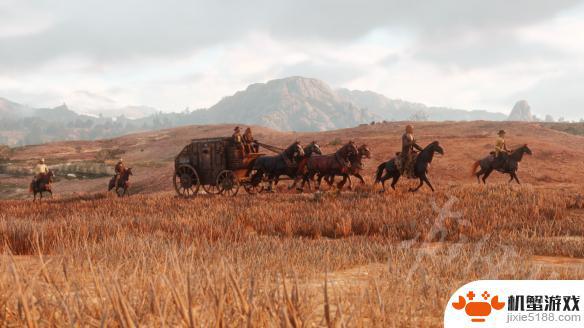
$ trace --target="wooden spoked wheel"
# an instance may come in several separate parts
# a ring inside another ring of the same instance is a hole
[[[254,170],[250,173],[249,177],[250,175],[249,181],[248,181],[244,184],[243,184],[245,191],[249,194],[256,194],[260,193],[264,191],[263,178],[262,176],[255,180],[260,180],[258,181],[254,181],[254,177],[256,173],[256,170]]]
[[[220,193],[224,195],[233,196],[237,195],[240,185],[237,178],[233,172],[229,170],[221,171],[217,177],[217,182],[216,184],[220,190]]]
[[[200,187],[200,180],[198,175],[196,171],[192,166],[187,164],[183,164],[176,170],[173,179],[175,189],[178,195],[182,197],[187,198],[193,197],[197,194]]]
[[[203,190],[208,194],[215,195],[222,193],[220,187],[216,184],[214,185],[202,185]]]

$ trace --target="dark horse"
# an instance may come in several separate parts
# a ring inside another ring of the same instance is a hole
[[[40,199],[44,198],[43,197],[43,192],[47,192],[52,196],[53,195],[51,185],[53,181],[54,173],[49,169],[48,173],[44,174],[39,177],[34,181],[32,181],[30,185],[30,189],[34,196],[33,201],[35,201],[37,194],[40,194]]]
[[[367,159],[371,158],[371,154],[370,150],[366,144],[362,144],[358,149],[357,154],[349,156],[350,167],[348,168],[348,172],[335,172],[335,175],[328,175],[325,179],[329,186],[332,186],[334,182],[334,177],[337,175],[344,177],[337,185],[337,189],[341,190],[347,181],[349,181],[349,189],[352,190],[352,182],[349,176],[356,176],[364,186],[365,182],[361,174],[364,168],[363,159]]]
[[[291,185],[289,185],[288,189],[292,189],[297,186],[298,178],[303,176],[306,171],[306,165],[310,157],[314,155],[322,155],[322,151],[320,147],[316,142],[313,142],[305,147],[304,148],[304,155],[299,161],[295,176],[293,177],[294,181]],[[309,184],[310,189],[310,181]],[[277,178],[276,183],[277,185]]]
[[[306,161],[306,167],[302,170],[305,172],[302,178],[302,184],[298,189],[299,191],[303,190],[304,184],[311,181],[314,177],[314,176],[318,174],[318,179],[317,188],[319,190],[322,178],[331,175],[348,172],[350,165],[350,160],[351,156],[355,156],[358,154],[358,150],[353,142],[349,142],[342,147],[333,154],[329,155],[313,156]]]
[[[415,188],[410,188],[410,192],[416,192],[426,183],[434,193],[435,191],[427,176],[428,165],[432,162],[435,153],[444,154],[444,149],[440,146],[438,141],[434,141],[423,149],[417,156],[415,160],[413,174],[414,172],[415,177],[419,179],[419,185]],[[377,170],[375,183],[381,182],[384,192],[385,190],[384,182],[390,178],[393,178],[391,186],[395,191],[395,186],[400,178],[401,174],[396,165],[395,158],[379,165]],[[385,170],[386,174],[383,177],[382,175]]]
[[[492,154],[481,160],[477,161],[473,164],[472,173],[477,179],[480,185],[482,175],[482,180],[486,185],[486,180],[493,171],[498,171],[504,174],[509,174],[510,176],[509,184],[514,180],[519,184],[520,184],[517,174],[519,164],[525,154],[532,155],[531,150],[525,145],[511,152],[509,155],[504,154],[500,162]],[[476,171],[480,166],[480,171]]]
[[[253,168],[255,171],[251,179],[253,184],[259,184],[264,176],[267,176],[269,182],[268,191],[272,191],[272,185],[275,179],[276,180],[282,175],[286,175],[292,178],[295,178],[297,173],[299,163],[304,156],[304,150],[299,142],[295,142],[280,154],[273,156],[262,156],[256,159]]]
[[[133,174],[132,172],[132,168],[127,168],[121,175],[118,181],[118,183],[116,187],[115,182],[116,176],[112,177],[109,183],[108,187],[108,191],[110,191],[115,188],[116,194],[121,197],[127,195],[129,195],[128,191],[130,186],[129,179]],[[120,188],[124,190],[120,194]]]

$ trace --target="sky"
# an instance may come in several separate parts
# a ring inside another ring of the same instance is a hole
[[[542,117],[547,114],[574,120],[584,118],[584,0],[444,0],[422,1],[380,0],[245,0],[168,0],[164,1],[112,0],[0,0],[0,97],[35,107],[51,107],[65,103],[78,112],[95,113],[103,109],[143,105],[166,111],[205,108],[251,84],[289,76],[303,76],[321,79],[332,86],[379,92],[389,97],[424,103],[428,105],[468,109],[480,109],[508,113],[517,100],[528,100],[534,113]]]

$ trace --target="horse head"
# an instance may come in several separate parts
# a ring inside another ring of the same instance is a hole
[[[439,153],[439,154],[444,155],[444,150],[439,143],[439,141],[434,141],[429,145],[425,148],[431,150],[432,152]]]
[[[132,176],[133,174],[131,166],[130,168],[128,168],[126,169],[126,173],[128,176]]]
[[[53,181],[54,176],[55,176],[53,171],[51,170],[49,170],[46,176],[47,182],[52,183]]]
[[[522,148],[521,146],[522,151],[527,154],[530,155],[532,155],[532,151],[531,150],[528,146],[527,144],[524,144]]]
[[[301,145],[300,142],[296,141],[291,145],[284,151],[288,158],[292,160],[300,160],[305,155],[304,150]]]
[[[371,157],[371,153],[369,148],[365,143],[358,148],[358,153],[359,157],[364,158],[370,159]]]
[[[316,142],[313,142],[307,146],[304,150],[304,152],[306,156],[310,156],[313,154],[323,155],[320,147]]]

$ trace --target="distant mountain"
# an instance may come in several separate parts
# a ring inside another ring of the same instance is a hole
[[[386,120],[396,121],[411,120],[422,117],[430,121],[472,121],[476,120],[501,121],[507,118],[506,114],[489,112],[484,110],[466,110],[441,107],[430,107],[420,103],[409,102],[398,99],[390,99],[383,95],[370,91],[339,89],[336,93],[344,100],[350,102]]]
[[[531,122],[535,120],[532,114],[531,109],[531,108],[526,100],[519,100],[514,106],[508,118],[508,121],[514,121]]]
[[[283,131],[320,131],[352,127],[373,121],[401,121],[405,120],[422,121],[442,121],[446,120],[459,121],[481,120],[498,121],[508,119],[504,114],[475,110],[470,111],[439,107],[431,107],[423,104],[388,98],[375,92],[343,89],[335,90],[318,79],[299,77],[290,77],[250,85],[246,89],[224,98],[211,108],[177,113],[162,113],[151,107],[135,106],[116,109],[105,109],[87,108],[94,115],[80,114],[64,104],[53,108],[36,109],[0,98],[0,143],[12,146],[44,143],[63,140],[89,140],[111,138],[130,133],[168,128],[185,125],[230,123],[260,125]],[[513,111],[524,113],[520,109]]]
[[[216,123],[223,123],[232,122],[248,124],[256,124],[280,130],[311,131],[319,131],[353,127],[362,123],[367,123],[378,118],[362,108],[349,101],[343,99],[325,83],[316,79],[297,77],[292,77],[283,79],[273,80],[266,83],[251,84],[246,90],[238,92],[232,96],[224,98],[220,102],[208,109],[206,121]]]

